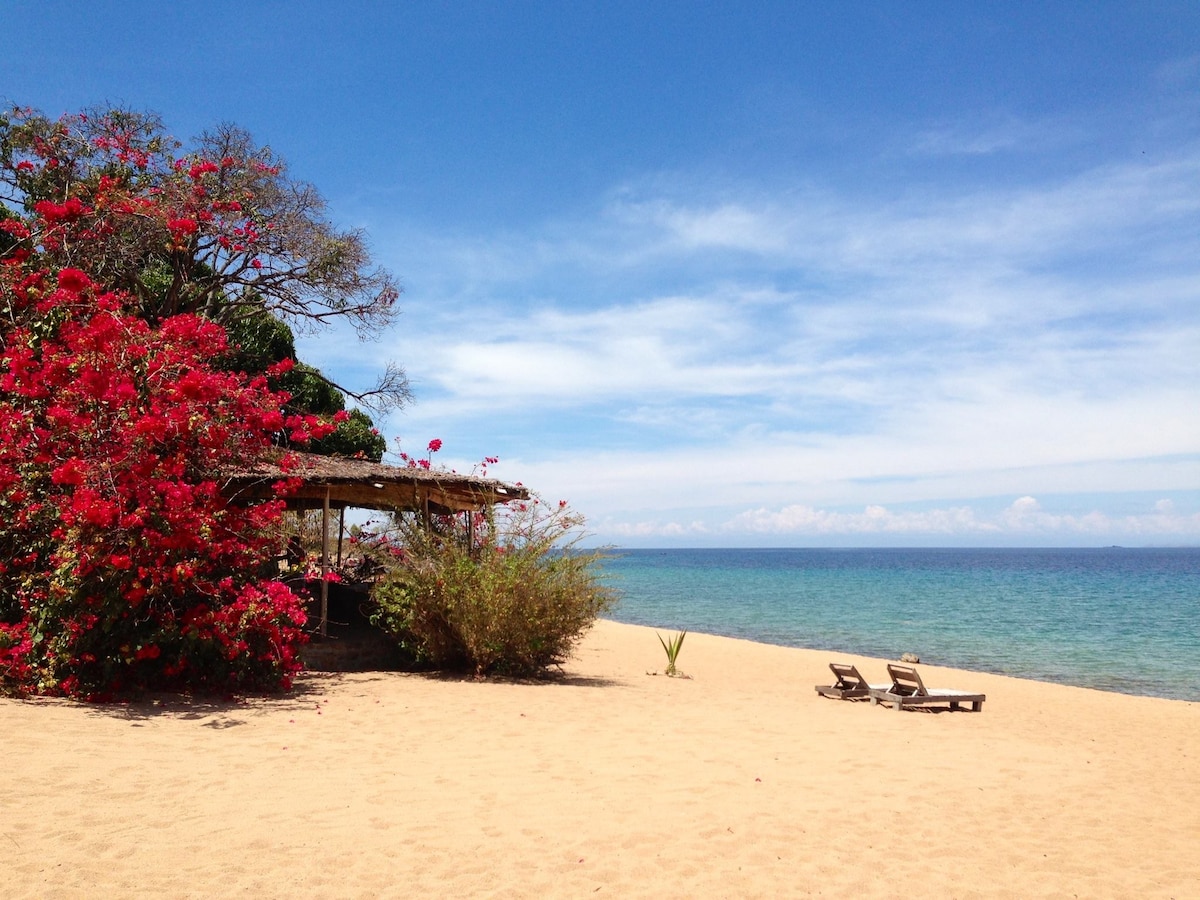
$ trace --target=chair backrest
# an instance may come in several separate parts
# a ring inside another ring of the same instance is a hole
[[[853,664],[829,663],[830,668],[837,680],[835,686],[841,689],[865,689],[869,686]]]
[[[913,667],[888,663],[887,667],[889,675],[893,682],[890,693],[906,696],[927,696],[928,693],[917,670]]]

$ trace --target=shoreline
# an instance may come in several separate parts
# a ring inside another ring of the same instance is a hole
[[[622,599],[608,615],[631,624],[666,625],[788,646],[890,658],[909,652],[938,665],[1134,695],[1190,700],[1200,679],[1200,610],[1195,603],[1200,555],[1188,548],[1113,551],[1107,548],[799,549],[630,551],[605,563],[605,574]]]
[[[1074,681],[1055,681],[1009,672],[975,668],[949,663],[931,663],[922,658],[916,665],[972,675],[978,674],[1031,682],[1048,686],[1069,687],[1122,696],[1196,703],[1200,701],[1200,686],[1194,686],[1195,700],[1158,693],[1144,693],[1133,690],[1122,690]],[[714,637],[760,645],[827,655],[831,661],[839,661],[842,657],[876,661],[881,669],[886,662],[899,662],[899,659],[864,654],[842,649],[828,649],[807,645],[778,643],[765,639],[722,633],[718,631],[689,631],[688,634],[704,634]],[[619,620],[605,617],[602,621],[639,628],[644,628],[664,634],[675,633],[680,629]]]
[[[0,784],[7,850],[0,866],[9,896],[320,896],[657,897],[669,889],[696,897],[843,896],[1190,897],[1200,883],[1193,843],[1200,830],[1200,703],[1114,693],[920,664],[925,684],[987,693],[981,713],[904,711],[818,697],[812,686],[830,682],[829,661],[855,662],[870,681],[882,674],[884,661],[690,632],[677,662],[689,679],[647,675],[666,664],[653,628],[600,620],[554,681],[518,683],[377,672],[303,675],[292,695],[222,703],[173,699],[96,708],[58,700],[0,700],[0,722],[12,767]]]

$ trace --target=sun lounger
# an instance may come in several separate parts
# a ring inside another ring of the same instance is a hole
[[[823,696],[838,699],[864,699],[868,697],[872,688],[886,689],[888,685],[869,685],[854,665],[837,663],[828,664],[836,679],[834,685],[815,685],[815,690]]]
[[[948,689],[926,689],[918,672],[913,667],[893,664],[888,664],[887,668],[892,680],[892,685],[883,689],[873,687],[869,690],[870,704],[889,703],[896,711],[908,706],[925,706],[939,704],[948,704],[951,709],[958,709],[960,704],[971,703],[971,711],[981,711],[982,704],[986,698],[984,694],[974,694]]]

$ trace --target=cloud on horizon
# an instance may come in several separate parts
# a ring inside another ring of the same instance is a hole
[[[610,525],[608,531],[616,540],[627,539],[642,543],[659,537],[673,541],[690,538],[701,539],[706,543],[719,543],[726,536],[761,538],[773,544],[782,539],[806,540],[843,539],[855,543],[874,538],[963,538],[1001,543],[1033,539],[1035,543],[1120,540],[1200,539],[1200,512],[1188,515],[1175,513],[1172,500],[1160,500],[1150,512],[1115,517],[1097,509],[1080,515],[1047,512],[1035,497],[1023,496],[995,514],[983,515],[968,505],[913,511],[896,511],[880,505],[869,505],[860,512],[839,512],[798,504],[775,509],[760,508],[739,513],[714,527],[698,519],[687,523],[640,521]]]

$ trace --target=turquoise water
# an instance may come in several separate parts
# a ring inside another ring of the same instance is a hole
[[[626,550],[605,563],[606,578],[622,597],[611,619],[669,630],[685,629],[784,645],[891,658],[914,651],[927,663],[1134,694],[1200,700],[1200,548],[1160,549],[1104,549]]]

